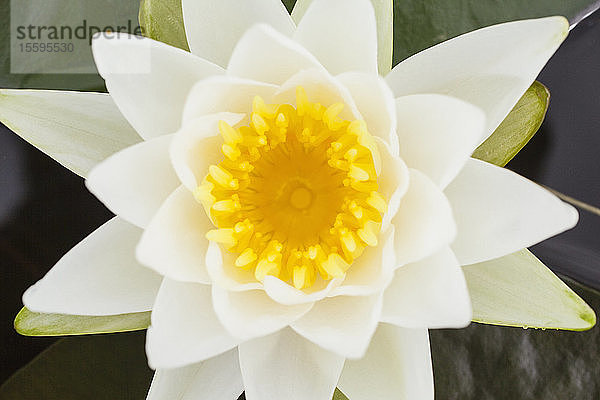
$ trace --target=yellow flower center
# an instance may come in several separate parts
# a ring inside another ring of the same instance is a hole
[[[222,245],[237,256],[235,263],[237,267],[252,271],[257,280],[261,281],[268,275],[273,275],[301,289],[311,287],[320,276],[324,281],[343,276],[355,259],[361,255],[366,246],[376,246],[383,213],[386,209],[386,201],[378,191],[377,175],[375,163],[380,158],[374,141],[362,120],[349,121],[339,118],[344,106],[341,102],[326,107],[318,103],[309,102],[303,87],[296,89],[296,108],[288,104],[266,104],[259,96],[254,99],[249,126],[234,128],[223,121],[218,125],[224,141],[221,149],[225,159],[217,165],[210,166],[206,177],[196,191],[195,196],[204,206],[211,219],[218,228],[207,232],[207,238]]]

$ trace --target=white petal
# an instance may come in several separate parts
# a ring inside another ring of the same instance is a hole
[[[371,0],[375,12],[378,35],[378,41],[377,45],[379,74],[384,75],[388,73],[392,67],[393,33],[393,0]],[[301,21],[313,0],[297,0],[291,13],[293,19],[297,24]]]
[[[396,116],[396,107],[393,93],[385,81],[378,75],[359,72],[348,72],[335,77],[350,91],[359,110],[368,127],[368,131],[374,136],[382,138],[393,150],[395,155],[398,148],[398,138],[396,134],[397,119]]]
[[[466,326],[470,323],[472,316],[472,310],[468,291],[463,272],[450,248],[445,249],[419,262],[408,264],[397,269],[393,281],[385,291],[381,321],[407,328],[461,328]]]
[[[333,289],[340,285],[345,278],[335,278],[328,281],[324,281],[319,278],[311,288],[303,290],[299,290],[287,283],[282,281],[278,278],[271,276],[266,276],[263,283],[265,291],[269,297],[281,304],[289,305],[311,303],[316,302],[324,298],[331,293]]]
[[[513,172],[476,159],[470,159],[459,175],[448,187],[445,192],[452,205],[458,229],[458,234],[452,247],[461,265],[476,263],[503,256],[539,242],[575,226],[578,219],[577,211],[540,186]]]
[[[485,114],[475,106],[451,97],[433,94],[424,94],[400,97],[396,100],[398,123],[397,132],[400,144],[400,155],[410,168],[415,168],[426,174],[430,179],[443,188],[454,179],[479,144],[485,128]]]
[[[235,266],[234,262],[238,255],[222,249],[216,242],[209,241],[208,249],[206,255],[206,266],[213,285],[229,291],[244,291],[262,289],[262,284],[256,280],[253,271],[242,269]]]
[[[0,121],[24,139],[78,175],[85,177],[96,164],[118,151],[142,140],[121,114],[111,97],[102,93],[9,89],[0,89]]]
[[[194,83],[206,77],[224,73],[224,69],[182,50],[150,39],[137,37],[120,33],[118,38],[99,35],[93,41],[92,48],[99,73],[105,80],[108,91],[123,114],[140,135],[146,139],[176,132],[180,127],[183,107],[186,97]]]
[[[433,93],[444,94],[459,98],[480,107],[486,113],[487,123],[482,141],[493,132],[514,106],[567,35],[569,27],[568,21],[563,17],[550,17],[546,18],[511,22],[488,27],[465,34],[423,51],[398,64],[385,78],[397,97],[421,93]]]
[[[237,400],[244,390],[239,362],[238,349],[236,348],[211,359],[184,367],[175,369],[164,369],[156,371],[146,400]]]
[[[95,167],[90,173],[86,182],[87,188],[105,204],[111,211],[127,221],[140,227],[145,227],[164,201],[180,184],[171,164],[169,153],[169,146],[173,137],[172,135],[167,135],[134,145],[123,150],[110,157]]]
[[[372,4],[367,0],[314,0],[301,20],[295,33],[294,38],[316,56],[331,73],[337,74],[349,71],[360,71],[377,73],[377,31],[375,15]]]
[[[289,329],[285,329],[272,335],[246,342],[239,346],[240,365],[244,382],[246,399],[251,400],[325,400],[331,399],[344,363],[344,358],[323,349],[307,341]]]
[[[253,25],[260,23],[267,23],[283,34],[290,36],[294,30],[295,25],[286,9],[280,0],[221,0],[217,1],[209,0],[183,0],[182,4],[187,40],[192,53],[221,65],[226,66],[234,47],[245,31]]]
[[[357,108],[355,103],[349,90],[327,72],[320,69],[311,69],[302,71],[293,76],[281,86],[275,94],[273,98],[273,103],[296,104],[296,90],[298,86],[302,86],[306,91],[309,102],[319,103],[326,107],[336,103],[342,103],[346,106],[340,114],[340,118],[350,120],[363,118]]]
[[[276,84],[282,84],[300,70],[315,68],[323,68],[316,58],[303,47],[296,42],[278,32],[270,26],[261,24],[250,28],[241,39],[234,50],[227,69],[228,75]]]
[[[183,118],[184,124],[191,120],[211,114],[226,112],[248,114],[252,111],[252,103],[255,96],[260,96],[268,102],[277,89],[276,85],[228,76],[219,76],[199,81],[191,90],[185,106]]]
[[[396,262],[394,246],[394,227],[390,226],[387,231],[380,233],[377,246],[366,248],[361,256],[354,261],[346,273],[346,277],[341,285],[332,290],[331,296],[347,295],[352,296],[368,296],[382,291],[390,282],[393,278],[393,273]]]
[[[152,324],[147,333],[146,349],[150,366],[154,369],[166,369],[177,368],[211,358],[227,351],[237,346],[239,340],[230,336],[219,321],[214,311],[211,296],[211,287],[207,285],[179,282],[165,278],[158,294],[152,314]]]
[[[386,230],[399,209],[401,200],[408,190],[410,182],[410,175],[409,170],[403,160],[399,158],[397,154],[394,154],[389,145],[379,138],[375,138],[382,165],[380,174],[378,178],[379,192],[383,195],[387,202],[387,209],[382,220],[382,230]]]
[[[338,386],[343,393],[353,400],[393,399],[412,400],[434,400],[434,384],[429,342],[428,331],[424,329],[405,329],[385,324],[380,324],[373,338],[365,357],[359,360],[347,360],[341,375]]]
[[[417,170],[410,169],[410,182],[408,190],[402,199],[397,213],[392,219],[392,223],[395,227],[395,235],[394,244],[396,251],[396,262],[398,266],[417,261],[433,254],[451,243],[456,235],[456,225],[454,221],[449,201],[441,190],[426,176]]]
[[[291,325],[294,330],[307,339],[328,350],[348,358],[359,358],[364,355],[381,315],[382,301],[381,293],[367,297],[359,296],[340,296],[327,298],[316,303],[312,310],[299,320]]]
[[[153,269],[162,275],[174,280],[191,282],[206,283],[210,282],[205,263],[208,240],[204,237],[207,231],[214,228],[203,208],[195,199],[192,193],[183,187],[179,187],[165,202],[145,230],[137,247],[136,252],[137,259],[143,264]]]
[[[212,292],[214,309],[219,319],[231,335],[246,340],[267,335],[282,329],[306,314],[312,307],[311,303],[292,305],[283,305],[274,301],[262,290],[255,290],[234,292],[222,289],[217,286],[213,286]]]
[[[84,239],[67,253],[47,274],[44,278],[26,291],[23,297],[24,306],[34,312],[100,316],[148,311],[151,310],[162,278],[158,275],[142,266],[135,260],[134,253],[135,246],[141,234],[141,230],[117,218],[113,218]]]
[[[245,117],[241,114],[220,113],[208,115],[184,122],[184,126],[174,135],[170,150],[171,162],[180,180],[190,191],[194,191],[206,176],[210,165],[219,163],[224,158],[221,152],[221,147],[224,142],[218,128],[218,123],[222,120],[233,126],[237,124]]]

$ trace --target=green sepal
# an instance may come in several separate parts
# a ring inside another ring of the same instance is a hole
[[[33,312],[24,307],[18,314],[15,319],[14,324],[15,330],[20,334],[26,336],[62,336],[83,335],[107,333],[126,332],[146,329],[150,324],[150,316],[151,312],[145,312],[115,315],[105,316],[85,316],[58,314],[42,313]]]
[[[350,400],[337,388],[336,388],[333,396],[333,400]]]
[[[473,157],[500,166],[505,166],[529,141],[539,129],[543,121],[547,111],[550,98],[550,93],[546,87],[536,80],[520,99],[515,106],[490,137],[479,146],[473,153]]]
[[[571,289],[527,249],[496,259],[462,267],[470,294],[473,308],[473,321],[486,324],[528,328],[551,329],[578,331],[588,330],[596,324],[595,312]]]
[[[181,0],[142,0],[140,5],[139,16],[139,20],[143,35],[152,39],[189,51],[189,49],[184,24]]]

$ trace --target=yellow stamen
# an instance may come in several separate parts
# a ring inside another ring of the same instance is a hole
[[[382,217],[387,207],[386,199],[378,192],[377,165],[379,158],[376,144],[363,120],[350,121],[342,119],[344,107],[343,103],[323,104],[310,102],[304,88],[296,87],[296,106],[288,104],[267,104],[260,96],[253,99],[249,126],[233,127],[224,122],[219,122],[219,129],[224,141],[221,150],[224,156],[223,161],[208,168],[206,177],[194,193],[218,228],[208,232],[206,237],[236,254],[235,265],[253,272],[257,281],[263,281],[267,275],[275,276],[302,290],[308,289],[319,279],[324,281],[343,276],[367,246],[377,246]]]

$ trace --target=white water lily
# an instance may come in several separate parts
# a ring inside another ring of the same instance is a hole
[[[149,39],[96,37],[93,48],[97,66],[117,107],[144,140],[113,155],[91,170],[86,184],[117,216],[82,241],[24,295],[24,304],[32,311],[84,315],[110,315],[153,310],[147,337],[148,363],[157,371],[148,399],[235,399],[245,390],[247,399],[330,399],[336,385],[353,400],[381,398],[433,399],[433,382],[427,329],[467,326],[473,313],[461,267],[510,254],[576,225],[577,211],[540,187],[510,171],[470,158],[474,149],[493,132],[528,87],[567,34],[568,23],[562,16],[502,24],[463,35],[417,54],[396,66],[384,79],[377,69],[377,25],[369,0],[314,0],[296,27],[280,0],[233,1],[183,0],[183,8],[191,54]]]

